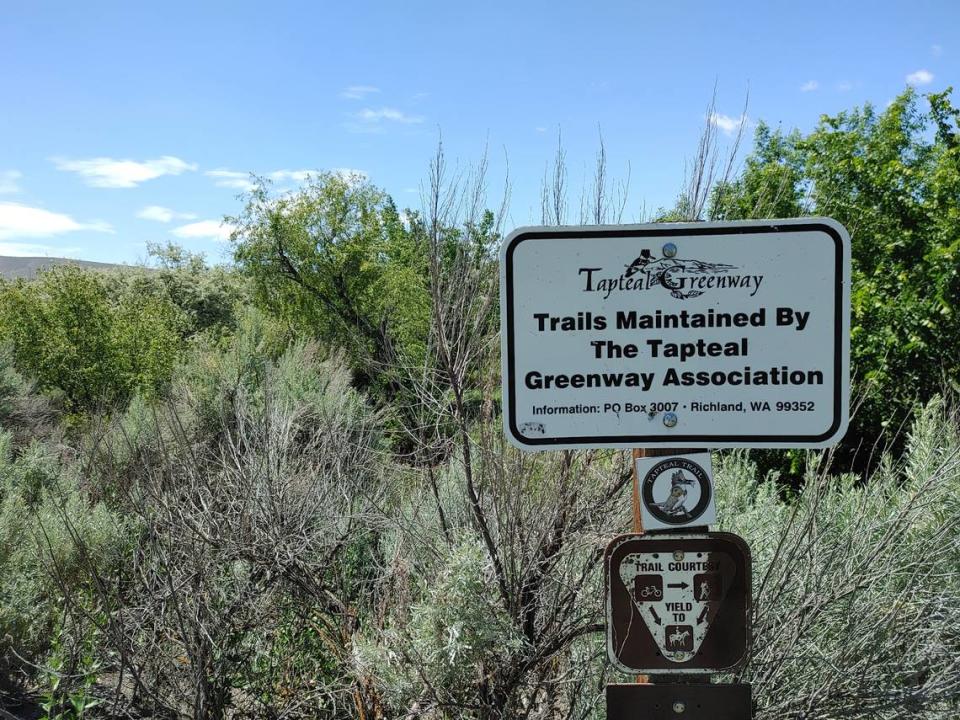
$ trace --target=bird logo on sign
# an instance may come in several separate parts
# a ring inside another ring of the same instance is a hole
[[[670,492],[666,500],[655,505],[669,515],[682,515],[686,516],[688,513],[685,504],[688,492],[685,486],[692,486],[695,481],[691,478],[686,477],[682,470],[676,470],[671,477],[671,487]]]

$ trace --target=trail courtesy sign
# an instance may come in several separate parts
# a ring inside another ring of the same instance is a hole
[[[829,218],[717,223],[520,228],[507,238],[501,250],[501,305],[504,419],[507,436],[518,446],[532,450],[663,445],[689,447],[826,447],[840,440],[848,423],[850,250],[846,229]]]
[[[705,533],[696,535],[624,535],[613,540],[604,552],[608,657],[624,673],[698,673],[733,669],[747,660],[750,641],[751,560],[748,548],[742,539],[729,533]]]

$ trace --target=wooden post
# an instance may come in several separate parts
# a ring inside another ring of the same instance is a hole
[[[634,533],[643,534],[644,530],[642,521],[640,491],[640,481],[637,471],[636,460],[645,456],[643,449],[632,449],[632,495],[633,527]]]

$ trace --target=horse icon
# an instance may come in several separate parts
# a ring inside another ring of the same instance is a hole
[[[678,629],[668,635],[668,644],[672,647],[685,646],[690,639],[691,633],[689,629],[683,630],[682,631]]]
[[[662,648],[668,652],[692,652],[694,648],[693,626],[689,625],[667,625],[664,629],[664,636],[665,644]]]

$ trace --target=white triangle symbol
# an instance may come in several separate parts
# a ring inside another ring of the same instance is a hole
[[[688,662],[697,654],[735,576],[736,566],[728,554],[717,552],[650,552],[628,554],[620,563],[619,574],[648,630],[665,658],[678,663]]]

